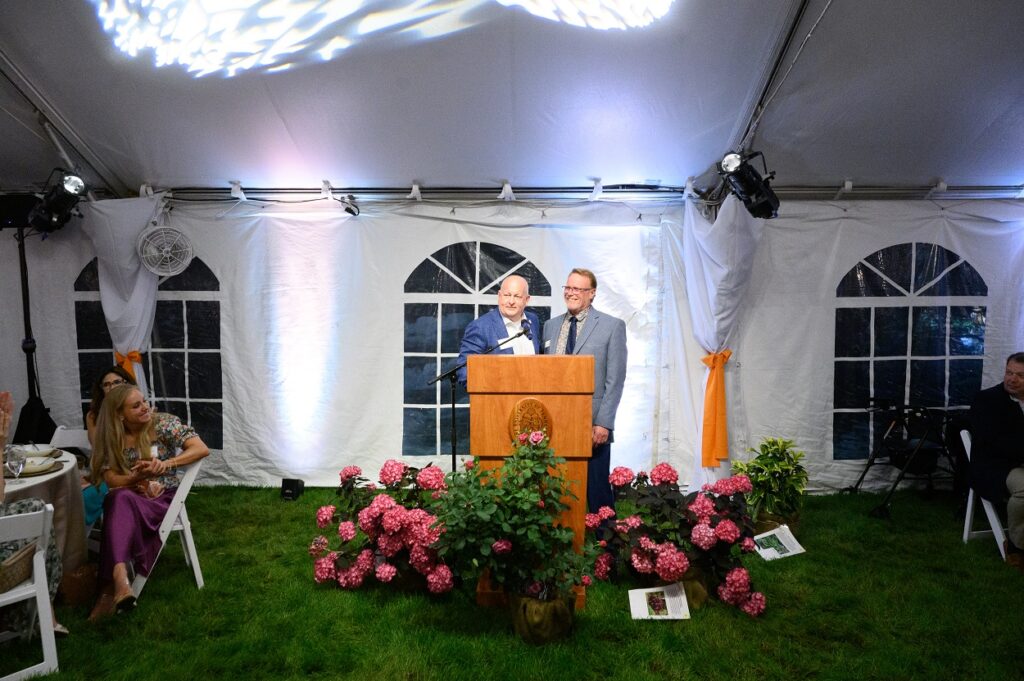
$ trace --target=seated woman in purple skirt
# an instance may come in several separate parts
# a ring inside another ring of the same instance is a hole
[[[179,483],[172,470],[208,456],[209,449],[193,429],[172,415],[151,410],[138,388],[132,385],[120,385],[105,396],[98,418],[91,465],[91,480],[95,485],[105,480],[110,490],[104,502],[104,524],[98,577],[102,587],[101,594],[90,616],[91,622],[135,605],[135,599],[128,578],[127,563],[132,560],[136,573],[148,575],[161,547],[158,531]]]

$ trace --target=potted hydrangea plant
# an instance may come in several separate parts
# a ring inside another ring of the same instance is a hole
[[[308,548],[314,560],[314,580],[318,583],[334,583],[345,589],[357,589],[370,577],[381,583],[407,584],[411,582],[425,583],[428,592],[438,594],[450,591],[453,585],[453,572],[439,558],[433,546],[441,532],[436,526],[436,517],[425,508],[444,492],[444,475],[435,465],[417,469],[395,460],[387,460],[379,473],[380,487],[364,479],[358,466],[347,466],[341,471],[337,503],[320,507],[316,514],[316,524],[322,530],[331,530],[338,543],[332,551],[332,540],[325,533],[315,537]]]
[[[662,462],[654,467],[649,475],[642,471],[636,474],[626,467],[616,467],[609,477],[616,495],[616,508],[602,507],[598,513],[586,514],[586,524],[602,551],[596,559],[594,573],[598,579],[609,580],[627,573],[645,581],[671,582],[682,581],[691,607],[699,607],[710,594],[752,616],[760,614],[766,605],[763,594],[753,591],[748,573],[741,561],[742,555],[754,551],[753,528],[744,496],[752,487],[743,475],[720,480],[697,491],[685,493],[678,487],[678,474],[670,464]]]
[[[477,461],[468,462],[465,470],[448,475],[446,493],[436,501],[434,508],[443,531],[435,545],[440,559],[453,566],[466,585],[475,585],[482,575],[508,595],[516,631],[527,640],[540,643],[567,635],[572,623],[572,589],[574,585],[588,584],[590,578],[584,574],[588,560],[573,549],[573,530],[557,523],[557,519],[567,508],[566,499],[575,496],[559,469],[564,460],[556,457],[543,430],[521,433],[513,443],[514,452],[505,459],[500,467],[484,470]]]

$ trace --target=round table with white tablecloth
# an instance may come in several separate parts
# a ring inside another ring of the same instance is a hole
[[[54,506],[53,520],[56,543],[61,555],[64,574],[68,575],[87,561],[87,552],[81,484],[81,479],[75,455],[62,450],[52,470],[38,475],[27,476],[16,479],[5,476],[5,501],[10,502],[32,497],[38,498]]]

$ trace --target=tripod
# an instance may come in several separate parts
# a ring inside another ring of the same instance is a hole
[[[887,518],[891,516],[891,499],[898,485],[909,475],[913,479],[925,479],[929,493],[933,488],[933,476],[938,467],[939,456],[945,456],[951,467],[942,470],[952,475],[953,467],[950,455],[944,443],[943,425],[946,415],[944,410],[902,405],[886,405],[872,410],[878,413],[889,412],[889,422],[884,433],[869,455],[868,460],[857,481],[848,491],[856,494],[871,467],[883,463],[897,467],[899,472],[880,504],[871,510],[870,515],[874,517]]]

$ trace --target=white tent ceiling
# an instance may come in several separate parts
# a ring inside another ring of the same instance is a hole
[[[490,0],[417,1],[189,2],[185,6],[255,6],[238,25],[271,65],[199,76],[178,63],[157,67],[152,49],[132,57],[118,50],[98,19],[96,3],[79,0],[1,0],[0,13],[0,193],[39,189],[53,167],[67,165],[38,121],[41,110],[86,178],[110,195],[129,196],[141,186],[226,188],[232,179],[247,187],[317,187],[326,178],[336,187],[466,187],[579,187],[593,182],[681,187],[693,175],[711,183],[709,170],[725,151],[740,144],[762,101],[769,100],[748,147],[764,152],[781,188],[818,188],[816,195],[832,195],[849,179],[856,191],[870,187],[904,188],[921,194],[941,179],[961,195],[1017,196],[1024,181],[1024,40],[1024,4],[1018,0],[985,0],[969,5],[957,0],[673,0],[664,16],[641,29],[599,30],[552,21]],[[321,25],[301,43],[253,39],[261,22],[285,5],[303,6]],[[316,48],[351,43],[324,61]],[[127,7],[150,3],[111,0],[100,5]],[[322,18],[329,11],[351,14],[335,21]],[[229,33],[212,26],[208,39]]]

